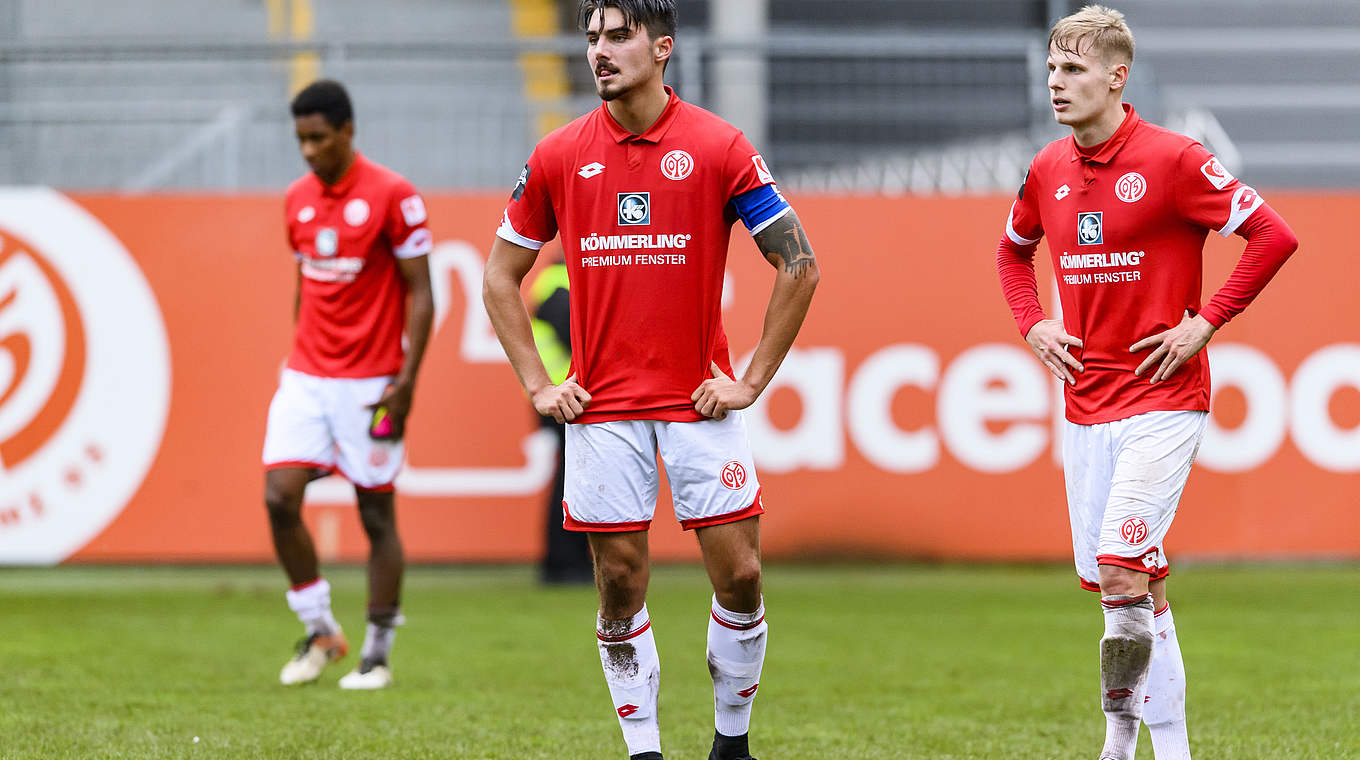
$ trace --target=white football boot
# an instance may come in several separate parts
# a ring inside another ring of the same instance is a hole
[[[285,664],[280,674],[280,682],[284,685],[298,685],[313,682],[320,676],[326,665],[339,660],[348,653],[348,645],[342,632],[337,629],[334,633],[325,635],[321,634],[313,634],[299,642],[296,655]]]
[[[358,667],[340,679],[339,683],[340,689],[355,690],[373,690],[385,688],[392,684],[393,678],[390,668],[384,663],[364,659]]]

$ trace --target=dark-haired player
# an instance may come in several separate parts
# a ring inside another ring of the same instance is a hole
[[[1253,300],[1298,245],[1291,230],[1254,189],[1236,180],[1198,142],[1143,121],[1121,98],[1134,57],[1134,39],[1121,13],[1101,6],[1088,6],[1054,24],[1048,44],[1048,83],[1054,115],[1073,135],[1049,144],[1034,158],[999,245],[997,260],[1004,292],[1027,344],[1053,375],[1065,381],[1066,417],[1063,458],[1076,568],[1083,588],[1100,592],[1106,625],[1099,652],[1102,702],[1107,724],[1103,760],[1132,760],[1141,720],[1149,725],[1157,760],[1190,760],[1185,717],[1185,672],[1167,599],[1166,582],[1169,568],[1163,546],[1207,423],[1210,395],[1207,357],[1202,350],[1215,332]],[[1205,303],[1201,299],[1203,245],[1208,231],[1245,237],[1248,244],[1228,281]],[[1062,319],[1047,319],[1038,302],[1033,257],[1039,239],[1047,235],[1062,306]]]
[[[340,83],[322,79],[301,90],[290,103],[301,153],[312,170],[287,188],[286,221],[289,242],[299,264],[294,344],[269,411],[263,458],[266,471],[265,496],[276,553],[292,585],[286,599],[306,628],[306,636],[279,676],[284,685],[315,681],[327,664],[344,656],[349,646],[330,609],[330,585],[321,577],[311,536],[300,518],[304,487],[319,472],[338,472],[353,483],[362,525],[369,539],[367,632],[358,666],[339,681],[343,689],[378,689],[392,683],[388,657],[397,626],[402,620],[399,604],[404,558],[395,520],[393,483],[404,459],[402,436],[432,322],[433,306],[427,260],[432,243],[423,200],[404,177],[365,158],[353,148],[354,121],[350,99]]]
[[[681,525],[696,531],[714,594],[709,614],[707,661],[714,685],[716,729],[711,759],[748,758],[747,732],[766,647],[758,527],[763,507],[741,410],[752,404],[771,379],[799,330],[819,278],[817,263],[796,215],[780,195],[763,160],[738,129],[683,100],[663,84],[663,72],[673,48],[677,14],[672,0],[585,0],[578,9],[601,107],[545,137],[532,154],[508,205],[487,265],[483,296],[493,323],[526,392],[540,413],[566,422],[565,525],[588,533],[595,556],[599,606],[596,637],[604,674],[629,753],[634,760],[661,758],[657,711],[660,665],[645,600],[649,574],[648,531],[658,492],[657,454],[664,463]],[[763,332],[746,373],[735,380],[719,310],[730,226],[740,217],[776,271]],[[571,287],[572,377],[554,386],[536,352],[519,286],[543,244],[558,235],[566,255]]]

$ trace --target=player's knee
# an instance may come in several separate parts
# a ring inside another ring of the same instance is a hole
[[[297,525],[300,521],[301,493],[292,493],[285,489],[267,484],[265,492],[265,505],[272,525],[276,528],[291,527]]]
[[[629,608],[640,603],[645,596],[646,586],[646,567],[625,557],[596,557],[596,572],[597,582],[603,606],[613,608]]]
[[[395,512],[393,502],[390,494],[365,494],[359,497],[359,511],[361,522],[366,533],[370,540],[379,540],[395,535]]]
[[[754,610],[759,604],[762,580],[762,569],[758,557],[750,556],[734,562],[730,573],[715,583],[715,592],[723,606],[733,610],[744,611]]]

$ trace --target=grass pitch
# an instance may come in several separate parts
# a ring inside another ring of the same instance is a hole
[[[301,629],[284,603],[282,573],[274,568],[83,568],[0,570],[0,758],[521,758],[618,759],[626,756],[602,678],[593,638],[593,589],[540,589],[527,568],[421,568],[410,571],[404,600],[409,624],[399,632],[393,658],[396,687],[376,694],[341,692],[335,681],[354,664],[364,628],[362,570],[330,569],[335,611],[351,638],[352,654],[312,686],[284,689],[275,679]],[[1097,682],[1096,643],[1103,627],[1095,595],[1079,591],[1066,568],[775,565],[766,570],[771,645],[754,714],[752,752],[763,760],[918,758],[1094,758],[1104,737]],[[1172,580],[1173,604],[1189,675],[1191,743],[1197,758],[1269,759],[1360,758],[1360,566],[1294,567],[1180,566]],[[661,716],[665,753],[672,760],[705,758],[712,732],[712,694],[703,656],[709,593],[701,568],[676,565],[655,570],[649,602],[663,665]],[[1137,758],[1153,758],[1145,732]]]

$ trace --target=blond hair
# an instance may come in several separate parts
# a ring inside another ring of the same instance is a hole
[[[1095,52],[1107,63],[1132,65],[1134,55],[1134,37],[1121,12],[1101,5],[1087,5],[1077,12],[1061,19],[1053,25],[1049,39],[1049,47],[1065,53],[1078,54],[1085,52]]]

